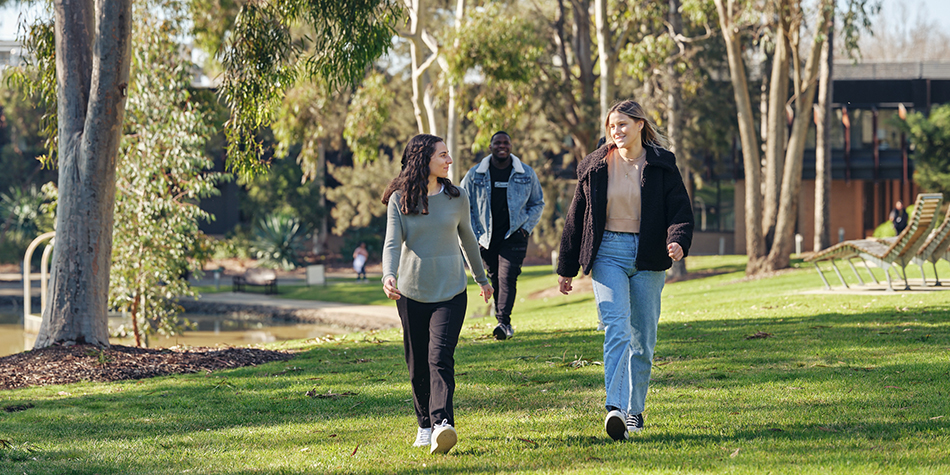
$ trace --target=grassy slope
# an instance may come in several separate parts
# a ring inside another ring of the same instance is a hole
[[[530,299],[529,295],[556,284],[549,267],[528,268],[521,279],[515,317],[516,339],[501,343],[487,337],[494,323],[486,317],[468,319],[457,352],[456,418],[461,442],[448,456],[431,457],[425,450],[410,447],[415,426],[399,330],[288,344],[303,351],[294,361],[219,372],[107,384],[88,383],[0,392],[0,405],[33,404],[33,409],[0,415],[0,438],[14,445],[0,450],[0,473],[60,473],[406,473],[949,473],[950,443],[950,293],[918,292],[879,296],[803,294],[799,291],[822,287],[813,270],[803,269],[767,279],[740,282],[741,257],[690,258],[690,270],[718,269],[726,274],[666,285],[653,380],[647,404],[646,430],[628,443],[611,443],[603,433],[602,335],[594,330],[596,319],[591,293]],[[470,311],[485,311],[470,287]],[[772,334],[770,338],[746,339],[759,331]],[[307,391],[331,397],[308,398]],[[940,273],[950,276],[945,262]]]

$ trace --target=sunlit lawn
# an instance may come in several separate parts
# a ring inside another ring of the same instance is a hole
[[[426,450],[411,447],[415,427],[399,329],[323,341],[296,341],[281,346],[301,351],[293,361],[240,369],[108,384],[88,383],[0,392],[0,406],[34,405],[20,412],[0,412],[0,473],[561,473],[950,473],[950,292],[899,292],[889,295],[802,293],[824,287],[810,266],[760,280],[742,280],[743,257],[690,257],[690,270],[726,273],[666,285],[645,430],[626,443],[612,443],[603,432],[602,334],[598,332],[591,293],[563,296],[548,290],[557,283],[548,266],[527,268],[520,282],[513,341],[498,342],[488,337],[494,319],[483,317],[467,320],[456,356],[458,376],[456,413],[460,444],[446,456],[430,456]],[[379,292],[377,284],[350,284],[336,290],[344,293]],[[471,286],[469,311],[486,312]],[[944,262],[938,271],[950,279],[950,267]]]

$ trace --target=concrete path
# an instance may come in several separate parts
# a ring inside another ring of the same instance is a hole
[[[236,313],[253,314],[288,320],[295,320],[325,324],[351,330],[375,330],[398,327],[400,322],[395,305],[361,305],[305,300],[284,299],[258,293],[244,293],[222,292],[201,295],[199,299],[182,299],[181,303],[187,312],[200,313]],[[22,305],[23,289],[20,274],[2,274],[0,278],[0,306],[11,306],[18,307]],[[38,277],[33,281],[32,292],[34,307],[39,305],[40,286]],[[206,278],[199,281],[193,281],[192,285],[214,286],[213,279]],[[299,279],[287,278],[280,280],[281,284],[300,284],[304,282]],[[230,278],[221,284],[230,286]]]

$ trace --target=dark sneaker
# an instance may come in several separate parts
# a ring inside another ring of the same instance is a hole
[[[618,410],[613,410],[607,413],[605,421],[605,429],[608,435],[615,441],[626,440],[628,437],[628,432],[623,413]]]
[[[451,448],[455,446],[457,442],[457,434],[453,426],[449,424],[447,420],[443,420],[443,422],[434,426],[432,430],[430,452],[432,454],[439,454],[448,452]]]
[[[512,338],[514,333],[513,329],[510,324],[500,323],[493,329],[493,334],[496,340],[504,340]]]
[[[638,414],[636,415],[627,415],[626,420],[626,425],[628,433],[635,433],[640,431],[643,427],[644,423],[644,419],[642,414]]]

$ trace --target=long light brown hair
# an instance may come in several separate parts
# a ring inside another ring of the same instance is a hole
[[[614,112],[618,112],[636,120],[640,120],[644,122],[644,126],[641,132],[641,142],[644,147],[650,146],[656,148],[669,149],[669,143],[667,138],[659,131],[657,127],[648,117],[640,104],[632,100],[624,100],[613,105],[604,119],[604,135],[607,143],[614,143],[609,130],[609,117]]]
[[[428,183],[430,171],[429,165],[437,144],[445,141],[440,137],[427,134],[420,134],[411,138],[407,144],[402,157],[402,169],[398,176],[392,180],[382,196],[382,202],[388,205],[392,195],[395,191],[400,191],[400,210],[404,215],[417,214],[428,215]],[[461,195],[457,187],[453,185],[449,179],[439,177],[438,181],[444,188],[446,193],[451,197],[457,197]]]

